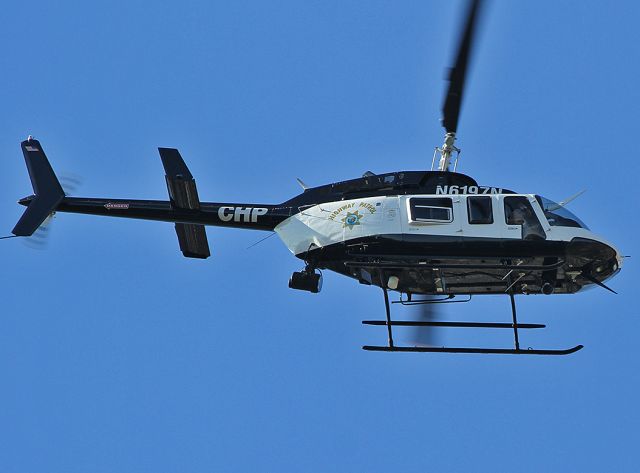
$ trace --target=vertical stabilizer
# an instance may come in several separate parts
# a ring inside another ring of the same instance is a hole
[[[39,142],[29,136],[21,145],[34,193],[32,197],[25,199],[21,202],[28,201],[28,207],[12,231],[15,236],[31,236],[43,222],[57,207],[65,196],[64,192]]]

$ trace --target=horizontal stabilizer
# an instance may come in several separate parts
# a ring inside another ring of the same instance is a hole
[[[176,177],[180,177],[184,179],[194,179],[186,164],[177,149],[173,148],[158,148],[165,171],[167,176]]]
[[[178,210],[197,210],[201,207],[195,182],[192,175],[177,149],[169,148],[158,148],[166,175],[166,182],[172,208]],[[176,223],[175,227],[181,251],[185,257],[198,258],[207,258],[211,255],[204,225]]]
[[[179,209],[189,209],[194,210],[199,209],[200,204],[196,186],[192,175],[177,149],[169,148],[159,148],[159,151],[163,165],[165,169],[167,186],[172,206]]]
[[[204,225],[176,223],[175,226],[177,236],[179,241],[180,249],[185,257],[205,259],[210,256],[210,252],[208,242]]]
[[[65,196],[64,192],[38,140],[30,138],[21,143],[22,149],[35,196],[24,199],[19,203],[28,204],[28,207],[12,231],[15,236],[30,236],[57,207]]]

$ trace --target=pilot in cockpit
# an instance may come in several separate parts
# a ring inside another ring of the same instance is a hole
[[[530,204],[525,198],[518,198],[514,197],[505,201],[507,214],[507,224],[512,225],[520,225],[522,229],[522,239],[527,240],[545,238],[545,235],[541,225]]]

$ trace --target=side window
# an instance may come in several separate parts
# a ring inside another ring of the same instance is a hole
[[[469,224],[491,224],[495,221],[493,219],[492,198],[489,196],[471,196],[467,198],[468,220]]]
[[[452,202],[452,198],[412,198],[409,200],[410,216],[412,221],[423,222],[434,222],[447,223],[453,221]]]
[[[522,225],[522,238],[526,240],[539,239],[546,239],[546,235],[529,201],[526,197],[505,197],[504,202],[505,217],[507,225]]]

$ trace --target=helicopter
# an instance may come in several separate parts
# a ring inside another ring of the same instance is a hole
[[[613,245],[594,233],[565,206],[580,194],[557,203],[539,195],[518,193],[502,187],[481,185],[471,177],[457,171],[460,150],[455,144],[467,70],[482,0],[470,0],[442,108],[445,136],[443,145],[435,148],[430,171],[399,171],[377,174],[368,171],[358,178],[312,187],[297,179],[304,192],[280,204],[201,202],[194,178],[177,148],[158,148],[170,200],[146,200],[74,197],[66,195],[39,141],[29,136],[21,145],[34,193],[17,201],[27,208],[12,231],[14,236],[30,237],[52,213],[61,212],[161,221],[174,223],[180,249],[185,257],[205,259],[211,255],[205,225],[275,232],[295,257],[304,262],[304,268],[291,274],[288,287],[317,294],[322,289],[322,270],[332,271],[383,291],[386,320],[364,320],[363,324],[387,327],[388,344],[383,346],[365,345],[364,350],[390,352],[567,355],[584,348],[581,344],[567,349],[521,349],[518,330],[545,328],[542,324],[517,323],[515,294],[574,294],[594,285],[615,293],[605,282],[620,271],[624,258]],[[398,304],[423,306],[470,301],[473,295],[508,295],[511,306],[512,323],[485,322],[403,321],[391,319],[389,292],[399,293]],[[398,346],[392,335],[395,326],[408,327],[500,328],[513,330],[514,348],[414,346]]]

